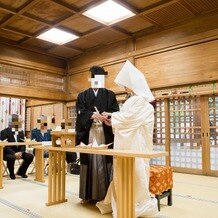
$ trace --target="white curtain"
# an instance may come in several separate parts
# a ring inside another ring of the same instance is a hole
[[[10,98],[4,97],[0,97],[0,131],[8,127],[8,125],[9,115],[14,114],[16,114],[22,117],[22,128],[25,132],[25,99]]]

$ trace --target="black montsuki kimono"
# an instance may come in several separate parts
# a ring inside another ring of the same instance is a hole
[[[77,113],[76,130],[76,145],[80,144],[81,141],[85,144],[89,144],[89,133],[93,120],[90,118],[95,111],[94,107],[97,107],[99,113],[106,112],[115,112],[119,110],[119,106],[114,93],[107,89],[103,88],[99,88],[98,92],[96,97],[93,90],[94,89],[90,88],[79,94],[77,99],[76,106]],[[100,196],[92,194],[93,181],[92,179],[93,169],[92,164],[90,160],[93,155],[85,154],[80,153],[80,158],[81,166],[85,165],[87,171],[86,173],[80,172],[80,197],[84,200],[102,200],[106,192],[110,182],[109,173],[108,171],[104,177],[108,177],[106,179],[106,190],[100,192],[104,192]],[[114,138],[111,126],[108,126],[103,123],[103,129],[105,137],[105,144],[113,142]],[[105,163],[99,163],[100,165],[105,164],[112,163],[113,158],[105,155],[103,159]],[[113,149],[113,144],[108,147]],[[96,185],[98,184],[96,181]]]

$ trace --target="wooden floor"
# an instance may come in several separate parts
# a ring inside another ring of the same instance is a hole
[[[48,207],[45,204],[47,200],[47,183],[39,183],[34,181],[34,176],[30,174],[28,179],[23,179],[19,178],[15,180],[11,180],[6,176],[4,179],[4,189],[0,189],[0,217],[5,218],[18,218],[33,217],[37,218],[41,217],[46,218],[58,218],[62,217],[67,218],[89,218],[91,217],[96,218],[101,217],[105,218],[112,217],[112,214],[105,215],[101,215],[97,208],[93,205],[85,205],[79,204],[80,200],[78,197],[79,177],[74,175],[68,174],[67,177],[67,194],[68,202],[61,204]],[[161,205],[161,213],[166,216],[172,218],[218,218],[218,178],[185,174],[174,173],[173,204],[173,206],[167,206],[166,200],[162,198]]]

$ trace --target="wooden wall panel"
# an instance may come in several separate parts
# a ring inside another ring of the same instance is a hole
[[[76,59],[73,60],[70,64],[70,74],[72,74],[76,73],[82,69],[90,68],[90,66],[95,65],[100,65],[111,64],[108,62],[113,62],[125,58],[126,55],[130,54],[133,50],[133,44],[131,39],[127,40],[108,45],[102,48],[96,49],[86,53]],[[105,63],[104,60],[108,60]]]
[[[162,53],[136,59],[135,62],[136,67],[144,73],[147,80],[151,88],[156,88],[174,86],[188,84],[205,82],[214,81],[218,80],[218,57],[217,59],[218,42],[217,40],[213,41],[196,45],[165,52]]]
[[[61,74],[65,74],[66,65],[66,61],[56,58],[32,52],[14,48],[4,45],[0,45],[0,63],[5,62],[12,65],[16,66],[20,66],[24,68],[34,69],[38,69],[42,71]]]
[[[34,98],[51,100],[60,101],[64,101],[66,98],[65,88],[66,84],[65,78],[66,72],[66,63],[64,60],[19,49],[12,48],[8,46],[4,45],[0,45],[0,95],[13,96],[25,98]]]
[[[135,55],[140,54],[144,54],[148,52],[158,52],[158,50],[166,48],[169,49],[173,46],[180,46],[188,44],[198,40],[207,40],[207,38],[212,37],[216,37],[218,33],[218,24],[217,22],[218,18],[218,14],[216,13],[217,14],[213,14],[198,18],[190,21],[182,25],[177,25],[177,26],[173,28],[169,28],[160,32],[155,33],[148,35],[143,36],[136,39],[136,50]]]
[[[74,99],[76,98],[78,93],[90,87],[90,82],[88,80],[89,76],[90,78],[90,74],[87,69],[87,71],[82,71],[84,72],[79,73],[69,76],[69,81],[68,96],[68,100],[73,98]]]
[[[124,92],[124,89],[116,84],[115,85],[114,81],[118,73],[122,67],[122,66],[125,62],[124,61],[119,63],[114,64],[104,67],[104,69],[108,72],[108,76],[105,81],[106,81],[105,86],[107,88],[112,90],[117,93],[122,92]]]
[[[217,46],[218,26],[217,20],[218,18],[218,13],[212,13],[188,21],[184,24],[175,26],[149,35],[142,31],[137,34],[136,40],[129,40],[127,45],[123,42],[118,42],[113,45],[108,46],[103,49],[99,49],[87,52],[87,54],[79,57],[71,61],[70,66],[70,94],[68,100],[73,100],[78,93],[91,85],[87,82],[87,77],[85,74],[92,65],[97,64],[102,66],[110,72],[110,73],[105,86],[118,93],[123,91],[113,83],[116,73],[118,73],[122,64],[126,59],[135,60],[135,64],[144,74],[151,88],[151,89],[162,88],[181,85],[187,85],[197,83],[203,83],[218,80],[217,54],[218,44]]]
[[[86,71],[80,73],[74,74],[69,77],[69,89],[68,101],[76,99],[77,95],[82,91],[83,91],[91,86],[90,81],[89,83],[88,78],[90,77],[90,73],[87,69]],[[120,62],[122,63],[118,63],[110,65],[105,66],[104,68],[108,73],[108,75],[105,80],[105,88],[107,88],[112,90],[115,92],[120,92],[124,91],[122,88],[117,86],[114,82],[114,80],[121,67],[124,62]]]
[[[50,104],[53,104],[53,102],[38,100],[28,99],[28,101],[26,103],[26,107],[33,107],[36,106],[34,107],[38,106]]]
[[[53,100],[54,101],[64,102],[66,99],[67,98],[66,93],[62,92],[57,92],[48,90],[44,91],[42,91],[34,89],[29,88],[19,87],[4,85],[0,85],[0,95],[3,96],[10,96],[19,98],[20,97],[24,98],[37,99]]]

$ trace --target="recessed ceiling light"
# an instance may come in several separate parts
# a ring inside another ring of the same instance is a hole
[[[135,15],[135,14],[126,8],[111,0],[109,0],[95,7],[90,9],[82,14],[104,24],[109,25],[113,24],[122,20],[126,19]]]
[[[75,35],[58,29],[54,28],[51,29],[38,36],[37,38],[47,41],[57,44],[61,45],[73,40],[77,39],[79,37]]]

